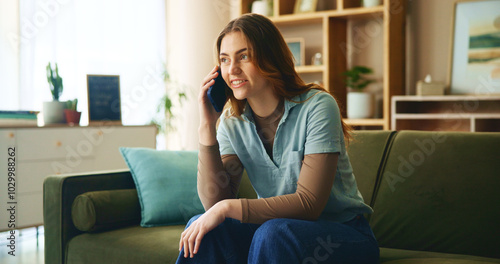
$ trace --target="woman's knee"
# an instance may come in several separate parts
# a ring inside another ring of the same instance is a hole
[[[186,225],[186,229],[188,227],[202,215],[203,214],[199,214],[197,215],[196,215],[190,218],[190,219]]]
[[[276,219],[272,219],[265,222],[258,228],[254,236],[254,240],[255,238],[262,239],[268,239],[273,240],[275,236],[276,237],[280,237],[280,238],[284,237],[284,235],[289,229],[289,225],[287,221],[289,219],[283,219],[280,218]]]
[[[302,245],[293,227],[294,225],[293,220],[289,219],[273,219],[265,222],[258,228],[254,235],[250,249],[248,263],[297,263],[296,261],[302,258],[303,252]]]

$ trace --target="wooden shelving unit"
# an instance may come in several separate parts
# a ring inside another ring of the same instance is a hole
[[[328,2],[329,6],[324,10],[308,13],[294,14],[295,0],[274,0],[272,21],[284,32],[306,27],[317,30],[317,36],[307,36],[312,39],[319,40],[318,47],[309,48],[323,54],[323,65],[319,66],[308,65],[310,62],[307,55],[308,44],[306,41],[306,65],[297,67],[297,71],[307,80],[308,75],[320,78],[325,88],[332,92],[339,101],[343,116],[346,116],[347,93],[342,74],[347,69],[348,61],[348,49],[357,45],[357,43],[349,43],[349,32],[348,20],[373,20],[382,24],[383,38],[383,97],[381,118],[367,119],[345,120],[356,128],[369,127],[373,129],[390,129],[391,97],[404,94],[405,78],[405,30],[406,0],[384,0],[381,6],[367,8],[361,7],[360,0],[339,0]],[[239,8],[241,14],[250,12],[252,0],[241,0]]]
[[[391,129],[396,130],[421,130],[444,131],[496,132],[500,132],[500,95],[493,96],[489,95],[479,96],[456,96],[448,95],[446,96],[396,96],[392,98],[392,114]]]

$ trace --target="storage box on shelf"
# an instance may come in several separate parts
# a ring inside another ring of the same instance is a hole
[[[294,14],[295,1],[283,0],[273,0],[273,16],[270,17],[280,29],[285,37],[305,37],[305,51],[306,65],[296,67],[300,75],[308,82],[320,79],[326,89],[333,93],[340,103],[342,114],[346,117],[346,96],[347,92],[342,73],[347,70],[349,59],[349,53],[355,49],[359,49],[359,43],[354,43],[349,37],[351,27],[347,24],[351,20],[365,20],[377,22],[382,29],[383,35],[383,84],[382,112],[380,118],[366,119],[346,119],[347,123],[356,127],[367,127],[379,129],[390,129],[391,96],[404,94],[405,78],[405,13],[406,0],[383,0],[380,6],[366,8],[361,6],[361,0],[318,1],[318,11],[307,13]],[[252,0],[241,0],[239,8],[240,14],[249,13],[251,9]],[[311,65],[310,58],[317,52],[321,52],[323,56],[323,66]]]
[[[455,131],[488,132],[500,132],[500,95],[448,95],[446,96],[396,96],[392,98],[392,114],[391,129],[396,130],[432,130]]]
[[[15,219],[14,223],[16,229],[26,227],[43,225],[43,199],[42,194],[44,178],[48,175],[70,173],[87,172],[101,170],[123,169],[127,167],[119,152],[119,147],[143,147],[156,148],[156,126],[95,126],[83,127],[55,126],[53,127],[24,127],[10,128],[4,127],[0,128],[0,174],[6,177],[0,177],[0,194],[3,212],[7,205],[15,206]],[[14,227],[4,220],[0,225],[0,232]],[[11,172],[10,181],[6,175]]]

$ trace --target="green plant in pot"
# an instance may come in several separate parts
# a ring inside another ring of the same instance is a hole
[[[66,102],[60,102],[59,99],[62,93],[63,89],[63,81],[60,75],[57,63],[55,65],[55,69],[52,68],[50,63],[50,61],[46,67],[47,79],[52,96],[53,100],[48,102],[43,102],[43,116],[45,124],[50,124],[65,123],[64,109],[66,108]]]
[[[66,103],[66,109],[64,109],[65,116],[66,118],[66,122],[71,125],[79,125],[80,120],[81,116],[81,112],[78,112],[77,109],[78,99],[73,99],[75,100],[68,100]]]
[[[375,81],[366,77],[366,75],[372,74],[374,72],[371,68],[364,66],[355,66],[342,74],[345,76],[345,81],[346,85],[349,89],[347,96],[347,117],[356,119],[361,118],[369,118],[373,117],[374,109],[374,102],[372,94],[364,91],[367,86]]]

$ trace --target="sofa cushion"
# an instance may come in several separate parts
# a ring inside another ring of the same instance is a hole
[[[112,263],[129,264],[146,263],[150,264],[163,263],[175,263],[179,252],[178,248],[180,235],[184,229],[184,225],[159,226],[159,227],[144,228],[138,226],[129,227],[111,231],[96,233],[86,233],[76,236],[69,242],[67,250],[67,263],[78,263],[107,264]]]
[[[137,225],[141,220],[140,207],[136,189],[126,189],[124,190],[114,190],[87,192],[76,197],[72,205],[71,213],[73,222],[76,228],[83,232],[91,231],[89,232],[101,231],[118,228],[131,225]]]
[[[500,187],[500,133],[489,133],[400,131],[394,140],[384,167],[373,207],[374,211],[370,219],[370,224],[381,247],[463,254],[499,258],[498,241],[500,229],[497,205],[499,200],[498,191]]]
[[[469,264],[476,263],[480,264],[493,263],[500,263],[500,259],[495,259],[468,255],[458,254],[451,254],[435,252],[421,251],[407,250],[384,248],[380,248],[380,264],[426,264],[431,263],[440,264],[444,264],[448,263],[453,264]]]
[[[198,155],[197,151],[162,151],[144,148],[120,148],[121,153],[129,167],[136,186],[141,209],[141,226],[145,227],[149,227],[161,225],[170,225],[185,224],[192,216],[205,212],[197,193],[197,171]]]

